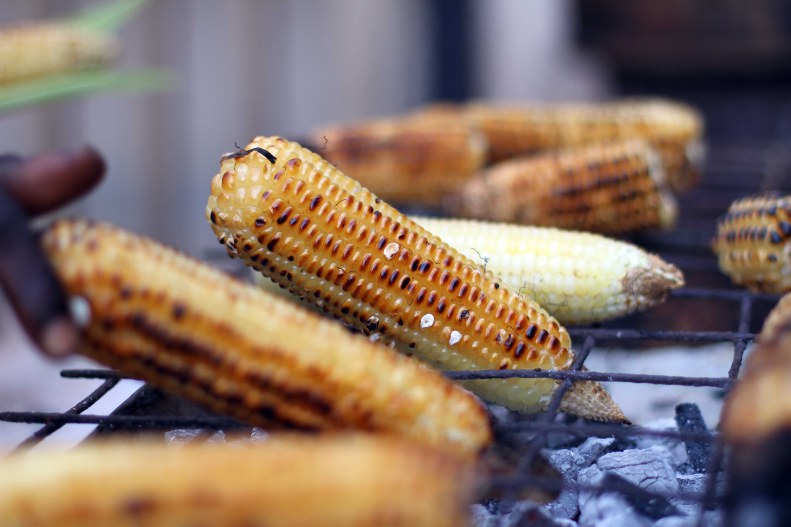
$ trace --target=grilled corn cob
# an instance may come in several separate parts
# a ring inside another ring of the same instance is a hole
[[[782,293],[791,290],[791,196],[762,195],[739,199],[732,204],[726,214],[719,220],[716,235],[712,243],[712,248],[717,255],[720,269],[731,278],[734,283],[756,291],[775,293]]]
[[[670,227],[678,214],[675,198],[665,185],[664,174],[652,148],[642,141],[636,140],[587,146],[503,162],[484,171],[480,177],[470,181],[446,201],[446,212],[452,215],[497,221],[546,226],[605,233],[616,233],[654,227]]]
[[[755,511],[761,511],[761,525],[787,525],[789,520],[788,493],[785,484],[791,464],[788,446],[791,435],[791,294],[787,294],[780,301],[767,318],[754,346],[743,367],[741,377],[726,398],[720,422],[720,429],[728,446],[728,491],[724,500],[732,525],[751,524],[740,519],[755,518]]]
[[[462,452],[478,452],[491,440],[487,414],[473,396],[428,369],[414,364],[407,358],[346,332],[342,327],[212,269],[152,241],[107,225],[76,221],[61,221],[48,228],[42,242],[58,275],[70,295],[86,300],[91,314],[84,330],[84,355],[255,426],[283,422],[305,429],[358,429],[388,432]]]
[[[347,526],[459,526],[468,524],[467,507],[472,501],[477,483],[472,465],[434,449],[421,448],[414,444],[382,437],[360,436],[272,437],[257,445],[194,444],[183,446],[125,440],[80,446],[70,451],[38,451],[33,455],[18,455],[3,459],[0,474],[0,517],[3,525],[15,527],[53,525],[61,527],[124,526]]]
[[[676,190],[686,190],[693,186],[699,178],[702,158],[702,144],[703,120],[699,113],[689,106],[661,99],[628,99],[604,103],[514,104],[500,106],[480,103],[462,107],[461,111],[472,125],[480,128],[489,143],[490,161],[495,162],[525,154],[615,140],[639,138],[649,141],[660,153],[667,172],[670,185]],[[449,109],[443,106],[437,111],[429,109],[423,113],[449,115]]]
[[[483,137],[457,116],[437,122],[419,119],[401,118],[319,128],[311,134],[311,140],[320,150],[322,156],[384,199],[403,202],[418,203],[431,206],[438,205],[442,196],[474,176],[485,160],[486,146]]]
[[[117,45],[111,35],[66,22],[59,23],[35,23],[12,26],[0,30],[0,86],[47,76],[100,67],[109,63],[116,55]]]
[[[729,441],[742,444],[758,442],[783,429],[791,429],[791,294],[786,294],[769,315],[753,349],[746,362],[741,378],[729,395],[723,411],[721,429]]]
[[[680,269],[633,245],[594,234],[548,228],[532,227],[451,219],[412,217],[416,222],[471,259],[476,260],[502,279],[506,285],[539,303],[563,324],[582,324],[603,321],[648,308],[664,300],[670,289],[682,286],[684,282]]]
[[[489,273],[390,206],[317,155],[280,137],[257,137],[243,151],[223,157],[219,173],[214,177],[206,213],[212,228],[231,256],[239,257],[297,295],[312,302],[357,328],[380,335],[408,353],[413,353],[440,368],[452,370],[511,369],[524,368],[569,369],[574,358],[568,333],[539,305],[512,292]],[[485,398],[524,413],[543,410],[558,383],[548,379],[502,379],[469,381],[465,384]],[[623,421],[623,414],[598,383],[584,382],[575,384],[563,399],[562,410],[593,419]]]

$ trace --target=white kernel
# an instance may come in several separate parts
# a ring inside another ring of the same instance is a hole
[[[449,343],[451,346],[459,342],[462,338],[462,334],[460,332],[453,330],[450,335]]]
[[[393,258],[393,256],[397,253],[400,248],[400,246],[396,243],[394,242],[389,244],[385,247],[383,251],[384,255],[388,260]]]
[[[420,324],[421,328],[426,328],[431,327],[434,323],[434,318],[432,314],[425,314],[421,319]]]
[[[69,304],[69,309],[72,318],[79,328],[86,328],[89,324],[91,320],[91,308],[89,302],[83,297],[80,296],[70,297]]]

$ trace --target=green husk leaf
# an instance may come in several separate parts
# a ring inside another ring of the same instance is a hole
[[[113,32],[129,20],[146,4],[148,0],[118,0],[93,8],[79,14],[71,20],[75,24],[98,31],[107,32]]]
[[[129,72],[119,72],[105,71],[64,74],[7,86],[0,87],[0,113],[42,103],[99,91],[113,91],[134,92],[169,89],[175,85],[176,79],[171,73],[161,70],[141,70]]]

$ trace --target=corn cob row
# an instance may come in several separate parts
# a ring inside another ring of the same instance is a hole
[[[101,67],[113,60],[117,51],[116,43],[111,35],[78,26],[72,23],[62,22],[18,25],[0,29],[0,86],[7,84],[34,79],[51,75]]]
[[[741,199],[734,202],[724,216],[719,220],[715,237],[712,243],[712,248],[717,255],[720,269],[737,284],[755,291],[782,293],[791,290],[791,196],[760,195]]]
[[[180,446],[130,440],[84,445],[70,451],[40,451],[33,455],[18,455],[2,460],[3,469],[0,473],[0,516],[7,527],[54,525],[62,527],[149,526],[266,526],[270,527],[329,526],[361,527],[374,526],[460,526],[469,524],[467,508],[472,501],[477,482],[471,464],[437,451],[382,437],[360,436],[270,437],[259,445],[196,444]]]
[[[721,428],[727,439],[733,443],[743,444],[756,443],[783,429],[791,429],[791,294],[787,294],[780,301],[768,317],[754,347],[745,364],[741,378],[729,395],[723,410]]]
[[[480,103],[462,107],[460,111],[472,125],[480,129],[489,143],[489,161],[494,162],[535,152],[581,146],[601,142],[636,138],[648,140],[661,155],[671,187],[675,190],[687,190],[698,182],[702,157],[702,144],[703,120],[699,113],[689,106],[661,99],[626,99],[606,103],[513,104],[500,106]],[[422,113],[442,118],[452,113],[444,104],[437,111],[430,107]]]
[[[472,180],[462,187],[459,193],[446,201],[446,212],[451,215],[496,221],[555,227],[604,233],[616,233],[655,227],[669,227],[674,223],[677,213],[677,205],[674,197],[665,184],[664,174],[652,148],[643,141],[625,141],[587,146],[503,162],[484,171],[481,177]]]
[[[416,355],[438,367],[451,370],[538,368],[563,370],[571,365],[574,357],[568,333],[537,304],[512,292],[485,270],[401,214],[319,156],[281,138],[258,137],[243,151],[223,157],[219,173],[214,177],[206,213],[213,230],[231,256],[238,257],[294,293],[314,303],[353,326],[393,341],[400,350]],[[465,384],[485,398],[525,413],[543,410],[557,384],[554,380],[505,379],[469,381]],[[562,410],[593,419],[623,421],[623,415],[598,383],[576,383],[564,398]]]
[[[84,331],[84,354],[100,362],[250,424],[262,426],[283,422],[302,429],[356,429],[386,432],[461,452],[478,452],[492,439],[486,412],[474,397],[437,374],[398,354],[348,333],[342,327],[236,280],[147,239],[104,225],[78,221],[59,221],[47,230],[43,238],[44,247],[69,294],[86,300],[92,313]]]
[[[508,224],[479,222],[468,220],[413,217],[412,219],[472,260],[476,260],[502,279],[507,286],[534,300],[544,307],[563,324],[582,324],[603,321],[646,309],[664,300],[671,289],[683,286],[684,280],[679,269],[633,245],[594,234],[548,228],[518,226]]]
[[[416,203],[432,206],[438,205],[443,196],[474,176],[485,160],[486,145],[482,135],[467,125],[460,116],[436,122],[419,119],[401,118],[319,128],[311,134],[311,141],[318,146],[323,157],[340,168],[345,173],[387,200]]]

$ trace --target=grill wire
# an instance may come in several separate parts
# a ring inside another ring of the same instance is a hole
[[[733,199],[769,188],[788,192],[791,161],[783,144],[766,143],[762,145],[710,144],[706,170],[700,186],[680,199],[680,219],[675,230],[640,235],[631,240],[680,267],[687,278],[688,287],[672,292],[666,305],[694,302],[704,306],[729,307],[738,313],[732,326],[713,330],[677,329],[673,327],[656,328],[652,312],[590,327],[571,327],[569,331],[576,346],[577,359],[569,371],[495,370],[468,372],[445,372],[450,379],[461,380],[513,377],[558,379],[560,383],[546,411],[532,416],[513,416],[495,423],[495,434],[499,441],[522,442],[518,475],[497,478],[493,483],[507,495],[528,487],[558,490],[556,481],[532,475],[530,468],[555,434],[583,438],[596,436],[634,439],[653,436],[681,440],[688,448],[701,446],[710,450],[705,491],[696,495],[681,492],[671,495],[646,491],[617,476],[604,478],[595,488],[573,484],[581,490],[618,493],[639,511],[650,517],[661,518],[670,497],[697,503],[697,525],[704,525],[704,511],[721,507],[722,497],[717,491],[717,478],[722,470],[725,450],[716,431],[698,429],[673,431],[651,429],[635,425],[618,425],[588,422],[560,415],[558,410],[562,396],[575,380],[714,388],[727,393],[737,378],[746,348],[752,341],[766,314],[780,297],[773,295],[757,294],[735,288],[718,271],[715,258],[707,248],[719,215],[723,214]],[[84,378],[102,380],[101,385],[64,413],[0,411],[0,421],[44,425],[15,448],[28,449],[66,425],[98,425],[96,433],[194,428],[222,431],[245,428],[234,420],[199,412],[157,411],[157,391],[145,386],[109,415],[84,413],[124,378],[113,371],[98,370],[65,370],[60,374],[66,378]],[[616,346],[636,351],[658,343],[690,346],[721,342],[732,344],[733,354],[728,373],[720,377],[706,377],[583,371],[583,367],[593,347]],[[493,512],[509,500],[487,504]]]

